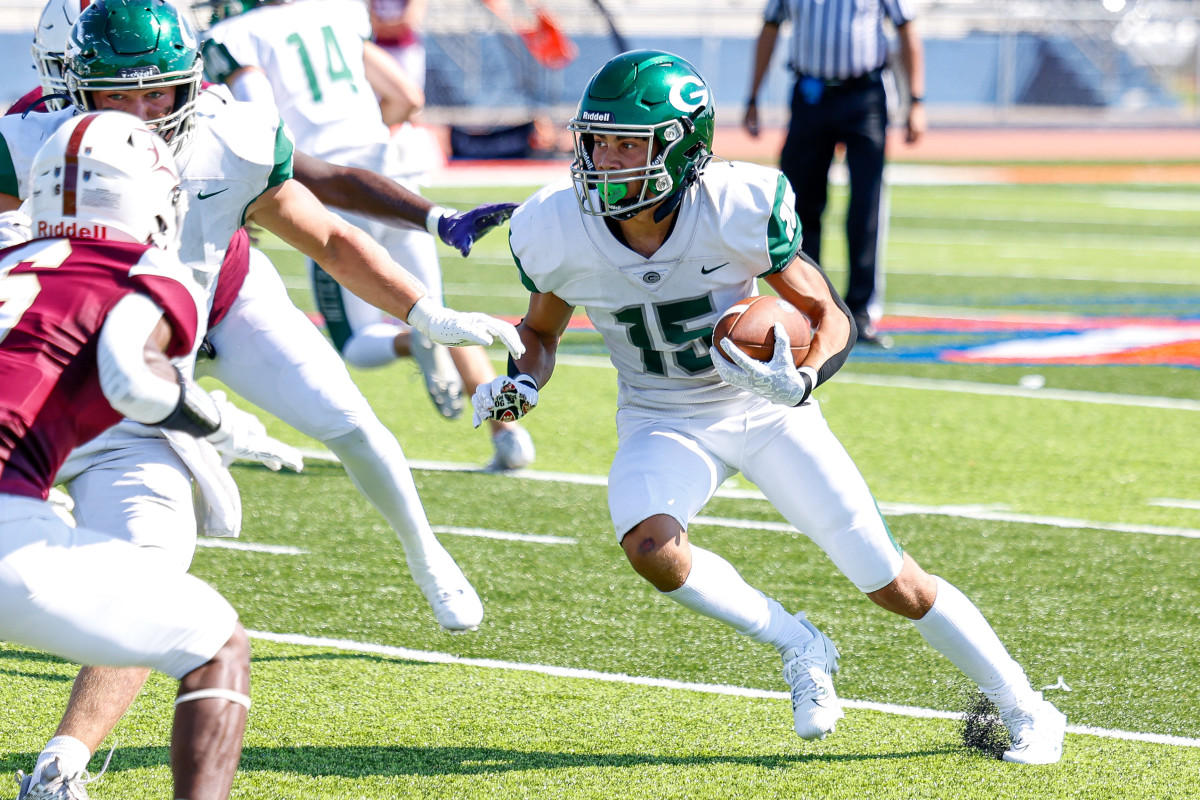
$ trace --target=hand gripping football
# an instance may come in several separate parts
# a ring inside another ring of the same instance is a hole
[[[511,379],[503,379],[500,389],[494,396],[490,419],[503,422],[513,422],[527,414],[532,406],[519,390],[516,382]]]
[[[811,323],[808,318],[793,305],[775,295],[745,297],[727,309],[718,320],[713,331],[713,343],[720,355],[726,356],[719,343],[727,336],[747,355],[759,361],[769,362],[774,352],[775,338],[774,326],[776,322],[782,323],[788,335],[793,363],[798,367],[807,356],[812,337]]]

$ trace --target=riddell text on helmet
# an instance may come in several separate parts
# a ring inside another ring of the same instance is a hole
[[[62,222],[52,225],[45,222],[38,221],[36,238],[62,237],[73,238],[85,238],[108,239],[107,226],[95,224],[89,226],[76,223],[67,224]]]

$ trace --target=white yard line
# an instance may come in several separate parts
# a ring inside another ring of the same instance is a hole
[[[1060,389],[1035,389],[999,384],[923,378],[841,372],[836,379],[840,382],[885,387],[982,395],[1017,397],[1029,399],[1173,410],[1200,411],[1200,401],[1178,398],[1108,393]]]
[[[310,552],[304,549],[289,546],[258,544],[243,542],[232,539],[198,537],[196,543],[198,547],[214,548],[282,555],[304,555]]]
[[[1149,505],[1195,510],[1200,510],[1200,500],[1177,499],[1165,498],[1155,498],[1147,501]]]
[[[1174,410],[1200,411],[1200,401],[1180,398],[1095,392],[1063,389],[1035,389],[994,383],[926,378],[892,375],[879,375],[842,371],[836,378],[837,382],[871,386],[981,395],[1018,397],[1027,399]],[[559,355],[557,363],[578,367],[612,368],[611,362],[604,356]]]
[[[1052,527],[1096,530],[1200,539],[1200,529],[1168,526],[1102,521],[1047,515],[1040,515],[1012,512],[1002,506],[969,504],[928,505],[879,501],[880,510],[887,516],[925,515],[944,516],[991,521],[1041,525]],[[600,476],[524,469],[511,473],[499,473],[502,477],[580,485],[605,486],[607,478]],[[693,521],[697,524],[709,524],[738,528],[785,532],[794,532],[794,528],[787,523],[699,516]],[[411,468],[430,471],[483,472],[477,465],[451,462],[411,460]],[[716,497],[735,499],[766,500],[758,489],[722,488],[717,489]],[[303,457],[318,460],[337,461],[333,454],[324,451],[302,450]]]
[[[456,664],[489,669],[499,669],[534,673],[542,675],[700,692],[719,695],[786,700],[790,699],[790,693],[726,685],[696,683],[529,663],[462,657],[442,652],[413,650],[407,648],[298,634],[247,631],[251,638],[279,643],[336,649],[342,651],[374,654],[423,663]],[[1200,747],[1200,739],[1149,733],[1097,728],[1088,726],[1067,726],[1068,733],[1132,741],[1138,741],[1184,747]],[[960,713],[932,709],[842,698],[844,707],[912,717],[960,719]]]
[[[470,527],[446,526],[432,525],[432,530],[437,533],[503,540],[528,542],[542,544],[577,544],[576,538],[548,535],[528,534]]]

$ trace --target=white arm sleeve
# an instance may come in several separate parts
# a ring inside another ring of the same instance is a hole
[[[176,381],[166,379],[152,372],[144,357],[145,345],[163,313],[162,309],[147,296],[134,292],[121,299],[108,314],[100,334],[97,357],[102,392],[114,410],[137,422],[155,424],[169,417],[179,404],[181,389]]]
[[[256,67],[244,67],[234,74],[229,82],[229,87],[235,98],[240,101],[266,103],[274,107],[276,102],[272,86],[264,71]]]
[[[20,208],[0,213],[0,248],[8,247],[23,243],[31,239],[31,230],[32,222],[26,211],[27,205],[22,205]]]

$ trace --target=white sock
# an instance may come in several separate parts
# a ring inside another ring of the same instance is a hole
[[[912,621],[917,630],[932,647],[945,656],[982,690],[999,708],[1005,709],[1029,699],[1033,691],[1021,666],[1010,656],[990,625],[975,605],[959,590],[941,578],[935,576],[938,586],[935,603],[922,619]]]
[[[70,736],[59,735],[52,738],[38,757],[37,763],[32,776],[31,786],[36,785],[41,781],[44,768],[58,757],[62,774],[69,777],[77,776],[85,770],[92,755],[89,749],[82,741]]]
[[[808,630],[803,626],[776,601],[748,584],[730,563],[718,555],[693,545],[691,570],[683,586],[664,595],[686,607],[701,614],[722,622],[755,641],[773,645],[781,653],[790,647],[801,646],[812,637]]]
[[[355,486],[381,513],[400,539],[410,563],[424,564],[448,556],[432,532],[406,459],[397,440],[375,416],[361,421],[358,428],[350,433],[324,442],[338,457]]]
[[[349,364],[357,368],[368,369],[386,366],[401,357],[395,351],[394,340],[401,329],[395,325],[387,323],[372,323],[355,332],[343,347],[342,355]]]

